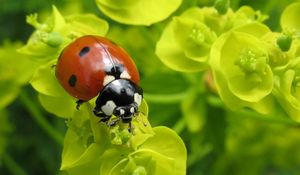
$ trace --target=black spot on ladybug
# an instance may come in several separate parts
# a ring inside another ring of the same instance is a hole
[[[90,48],[88,47],[84,47],[84,49],[83,47],[79,53],[79,56],[82,57],[90,51]]]
[[[108,67],[105,69],[105,73],[108,75],[111,75],[115,77],[115,79],[120,79],[120,76],[123,71],[124,71],[124,65],[120,64],[116,64],[110,67]]]
[[[76,75],[72,74],[69,79],[68,82],[71,87],[74,87],[76,84],[77,79]]]

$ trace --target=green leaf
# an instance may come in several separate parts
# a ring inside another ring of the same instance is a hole
[[[20,43],[15,43],[5,42],[0,48],[0,81],[9,80],[11,80],[18,84],[22,85],[28,83],[34,71],[40,64],[30,59],[29,58],[28,56],[21,54],[16,51],[16,49],[21,47],[23,45]]]
[[[159,127],[154,127],[153,129],[155,133],[155,135],[147,140],[144,144],[139,147],[139,149],[152,150],[173,160],[174,162],[174,167],[173,167],[169,170],[168,171],[175,175],[182,175],[186,174],[186,164],[187,152],[184,143],[180,137],[172,130],[166,127],[161,126]],[[157,162],[156,166],[162,166],[160,168],[164,169],[164,164],[162,159],[161,161],[163,162]],[[159,167],[156,170],[157,174],[161,174]]]
[[[55,76],[55,67],[52,67],[55,65],[56,61],[54,60],[52,61],[51,61],[46,64],[39,67],[34,74],[30,82],[34,89],[40,93],[45,95],[52,96],[61,96],[66,94],[65,90],[61,87],[57,80]]]
[[[78,158],[76,161],[75,161],[70,165],[62,166],[61,169],[62,170],[70,169],[74,167],[81,166],[85,164],[88,164],[92,162],[97,161],[99,162],[100,155],[102,154],[103,150],[100,145],[96,144],[97,143],[93,143],[89,145],[85,150]]]
[[[65,136],[64,145],[63,149],[62,156],[61,170],[66,170],[71,167],[77,162],[79,158],[85,151],[88,146],[86,142],[88,138],[92,136],[87,119],[85,119],[79,115],[75,115],[73,121],[69,121],[68,126],[69,124],[69,127]],[[79,113],[84,114],[81,110],[76,113],[81,114]]]
[[[234,28],[234,32],[235,31],[246,33],[251,35],[257,38],[260,38],[270,33],[271,32],[269,28],[265,25],[261,23],[255,22],[253,22],[248,24],[237,26],[239,27]]]
[[[112,19],[121,23],[135,25],[149,25],[163,20],[170,16],[181,4],[182,0],[151,0],[153,1],[145,0],[131,0],[121,1],[113,0],[115,1],[100,0],[96,0],[97,5],[100,10],[106,15]]]
[[[295,32],[297,31],[298,33],[300,30],[300,24],[299,20],[300,12],[300,3],[298,2],[291,4],[285,8],[281,15],[280,22],[281,27],[284,31]]]
[[[115,0],[101,0],[100,2],[104,5],[110,7],[114,9],[118,9],[129,8],[129,7],[134,5],[139,1],[137,0],[121,0],[123,1]]]
[[[53,5],[52,8],[52,15],[48,20],[48,24],[50,28],[51,26],[51,31],[56,32],[60,31],[65,24],[66,24],[66,22],[64,18],[60,13],[57,8]]]
[[[133,175],[147,175],[146,169],[144,167],[140,166],[139,166],[134,170]]]
[[[112,148],[107,150],[106,150],[101,158],[101,163],[100,170],[99,174],[103,174],[112,175],[112,170],[120,164],[120,162],[123,162],[128,160],[127,158],[128,152],[126,149],[122,148]],[[108,160],[110,161],[107,161]]]
[[[68,35],[72,34],[77,36],[88,35],[97,35],[104,36],[107,32],[109,27],[107,22],[104,20],[100,18],[99,18],[93,14],[75,14],[67,17],[66,18],[67,24],[66,24],[61,32],[64,35]]]
[[[76,110],[76,102],[75,104],[76,99],[72,98],[71,96],[67,94],[60,96],[50,96],[42,94],[39,94],[38,97],[41,104],[45,109],[47,111],[54,114],[59,117],[66,118],[71,118],[73,114],[74,110]]]
[[[35,69],[39,64],[29,59],[28,57],[16,52],[16,48],[20,47],[23,44],[19,43],[13,43],[5,42],[0,48],[0,97],[1,99],[0,104],[0,108],[4,108],[6,106],[14,100],[18,94],[22,85],[27,84],[30,79]]]
[[[94,160],[84,164],[70,168],[66,170],[61,170],[61,175],[80,175],[84,174],[91,175],[99,175],[99,166],[100,162],[99,158],[96,157]]]
[[[59,54],[57,48],[54,48],[49,46],[45,43],[41,41],[40,40],[40,34],[36,32],[34,33],[33,33],[29,40],[28,39],[27,44],[19,49],[18,48],[18,52],[22,54],[27,55],[35,59],[43,61],[48,61],[52,59],[57,58]]]

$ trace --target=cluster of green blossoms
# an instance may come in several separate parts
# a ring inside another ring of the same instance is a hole
[[[179,136],[173,131],[166,127],[154,127],[153,129],[148,121],[148,107],[144,100],[141,106],[139,114],[133,120],[133,132],[130,133],[126,124],[119,123],[117,126],[109,128],[106,124],[99,122],[99,118],[95,117],[92,112],[93,106],[95,99],[82,105],[79,111],[75,109],[75,99],[66,93],[58,83],[54,74],[55,66],[58,56],[64,47],[76,38],[85,35],[98,35],[105,36],[109,27],[107,22],[92,14],[81,14],[64,17],[54,6],[52,14],[44,23],[38,23],[36,14],[27,16],[27,22],[36,29],[28,40],[27,44],[18,49],[19,54],[26,55],[26,57],[37,64],[30,82],[33,87],[38,93],[39,100],[44,108],[49,112],[66,119],[68,128],[64,141],[64,145],[62,157],[61,171],[70,175],[85,174],[94,175],[105,174],[109,175],[126,174],[142,175],[149,174],[176,174],[181,175],[186,173],[186,161],[187,155],[185,145]]]
[[[271,31],[263,22],[267,17],[247,6],[240,7],[235,13],[228,7],[228,1],[217,1],[214,8],[207,7],[203,8],[194,7],[187,10],[181,15],[173,18],[163,32],[161,37],[156,46],[156,53],[164,64],[175,70],[185,72],[196,72],[207,71],[212,72],[212,76],[215,86],[220,97],[227,107],[233,110],[237,110],[243,108],[250,108],[262,114],[286,114],[294,120],[300,121],[300,92],[299,85],[300,37],[300,24],[298,18],[300,15],[300,3],[295,3],[288,6],[282,13],[280,22],[282,30],[280,33]]]

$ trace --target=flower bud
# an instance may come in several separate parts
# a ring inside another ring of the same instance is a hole
[[[63,40],[63,37],[57,32],[51,32],[53,33],[49,33],[47,38],[46,40],[46,44],[51,47],[58,47],[62,44]]]
[[[219,12],[217,13],[224,15],[222,14],[226,14],[228,9],[230,5],[230,1],[228,0],[216,0],[214,4],[215,9]]]
[[[279,36],[277,40],[277,44],[283,52],[285,52],[289,50],[292,42],[292,37],[289,35],[284,34],[284,35]]]

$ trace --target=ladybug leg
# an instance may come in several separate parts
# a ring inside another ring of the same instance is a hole
[[[106,115],[102,112],[99,113],[99,110],[98,112],[95,108],[93,111],[94,115],[100,118],[101,118],[99,122],[102,122],[107,124],[107,123],[111,117],[112,116],[108,116]]]
[[[120,121],[120,118],[119,117],[117,118],[114,120],[113,120],[107,124],[109,127],[112,127],[116,125],[116,123]]]
[[[129,122],[128,131],[130,133],[133,131],[134,127],[133,127],[131,122]]]
[[[103,113],[104,112],[99,112],[98,110],[94,109],[93,111],[94,115],[101,118],[101,122],[103,119],[103,122],[105,122],[110,119],[111,116],[108,116]]]
[[[56,64],[55,64],[51,66],[51,70],[52,69],[56,67]]]
[[[83,100],[80,100],[80,99],[76,101],[76,105],[77,103],[76,108],[78,111],[80,107],[85,101]]]
[[[112,116],[108,116],[101,118],[99,122],[102,122],[107,124],[109,120],[111,117]]]

